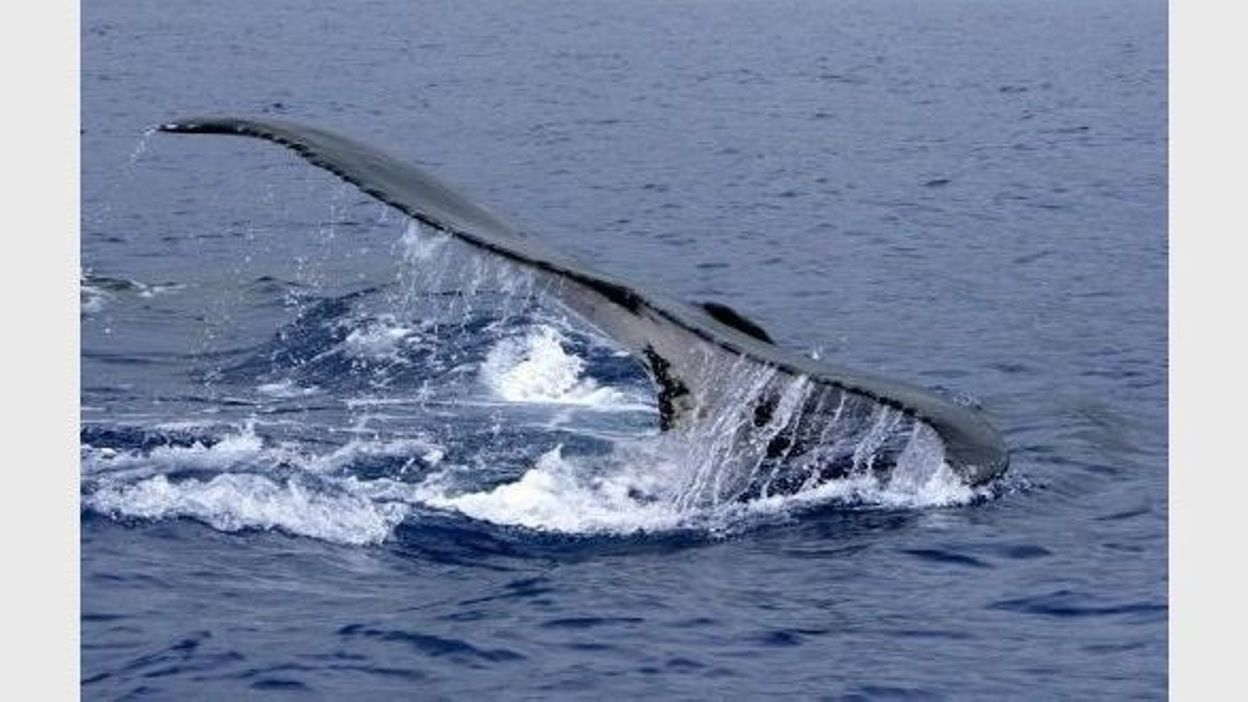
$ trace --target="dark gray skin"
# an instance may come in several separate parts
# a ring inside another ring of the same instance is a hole
[[[497,216],[421,169],[397,160],[373,148],[326,131],[286,121],[209,117],[177,120],[158,126],[163,133],[243,135],[278,143],[421,223],[527,268],[551,283],[550,290],[563,305],[623,345],[646,366],[658,389],[661,428],[694,432],[714,421],[715,408],[744,401],[723,375],[730,372],[763,379],[745,400],[753,418],[734,427],[742,444],[752,444],[768,460],[794,464],[797,475],[769,477],[761,492],[790,491],[809,485],[809,475],[822,479],[849,472],[851,463],[843,451],[838,465],[818,467],[803,459],[819,441],[827,441],[827,427],[856,413],[858,436],[869,433],[868,418],[893,412],[894,428],[921,424],[931,428],[944,444],[944,461],[969,485],[980,485],[1001,475],[1008,467],[1008,454],[1001,435],[979,412],[912,385],[814,360],[774,345],[759,326],[723,304],[688,304],[592,268],[545,246],[539,240]],[[795,411],[789,403],[782,426],[768,426],[787,389],[800,382],[804,394]],[[741,498],[758,493],[754,471],[726,489],[731,497]],[[903,447],[895,441],[880,450],[898,454]]]

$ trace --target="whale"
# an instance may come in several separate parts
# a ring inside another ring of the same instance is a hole
[[[157,131],[174,134],[244,136],[280,145],[419,223],[461,241],[484,255],[500,257],[542,280],[544,292],[565,309],[617,343],[643,367],[655,385],[660,434],[705,447],[689,468],[692,488],[684,494],[690,504],[717,503],[796,493],[835,479],[868,475],[880,480],[924,480],[933,470],[946,468],[969,486],[982,486],[1006,472],[1010,456],[1002,436],[981,409],[905,381],[811,357],[777,345],[760,324],[722,302],[688,302],[594,266],[548,245],[535,233],[509,221],[427,171],[362,142],[320,128],[290,121],[226,116],[180,118],[157,125]]]

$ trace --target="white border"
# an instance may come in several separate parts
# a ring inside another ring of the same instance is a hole
[[[79,349],[78,292],[79,240],[79,4],[67,0],[46,3],[9,3],[0,17],[0,85],[4,86],[3,155],[5,159],[3,235],[6,247],[0,279],[3,283],[3,358],[4,437],[3,492],[0,496],[0,573],[3,631],[0,637],[1,684],[8,699],[78,699],[80,686],[78,453]]]
[[[1244,417],[1237,401],[1245,397],[1245,280],[1248,276],[1244,207],[1248,199],[1248,178],[1244,174],[1248,124],[1242,68],[1245,64],[1242,12],[1210,12],[1211,3],[1174,2],[1170,6],[1170,158],[1169,263],[1170,419],[1169,508],[1170,694],[1177,699],[1220,699],[1242,687],[1244,604],[1248,589],[1243,565],[1248,463],[1239,444]]]

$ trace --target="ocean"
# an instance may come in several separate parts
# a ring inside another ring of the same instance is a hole
[[[81,695],[88,699],[384,698],[945,699],[1156,699],[1167,694],[1167,4],[1159,2],[701,0],[690,2],[146,2],[82,5]],[[787,349],[924,387],[980,409],[1004,435],[1012,463],[1003,478],[973,489],[947,474],[911,490],[871,480],[832,480],[808,492],[713,504],[674,499],[701,450],[661,434],[654,389],[641,366],[607,337],[551,302],[527,272],[444,238],[270,143],[152,133],[155,124],[200,113],[294,120],[353,136],[437,174],[565,254],[678,298],[731,304]]]

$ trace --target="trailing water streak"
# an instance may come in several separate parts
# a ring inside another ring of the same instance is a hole
[[[418,220],[409,219],[398,243],[399,253],[404,264],[397,273],[397,286],[389,292],[391,307],[402,309],[419,310],[428,326],[461,326],[473,319],[485,293],[490,293],[489,310],[495,325],[505,325],[514,318],[529,311],[544,288],[533,273],[505,259],[481,255],[443,231],[422,226]]]
[[[839,389],[814,383],[808,378],[788,376],[766,366],[748,366],[748,361],[736,360],[745,368],[718,368],[712,363],[704,372],[733,378],[732,386],[708,410],[708,420],[683,433],[680,443],[672,447],[689,470],[687,479],[675,501],[680,510],[686,510],[804,492],[829,481],[865,476],[887,483],[890,471],[900,464],[901,457],[918,440],[935,447],[921,454],[929,474],[944,461],[943,445],[930,426],[908,414]],[[920,454],[912,451],[908,468],[914,474]]]

